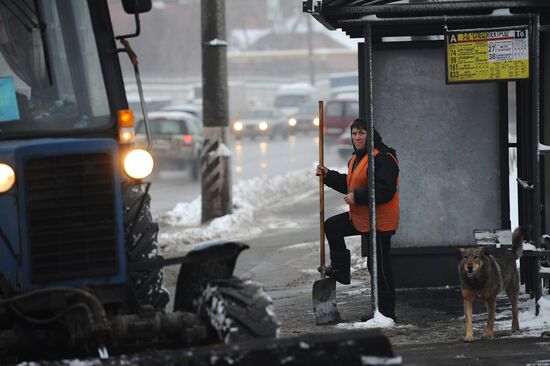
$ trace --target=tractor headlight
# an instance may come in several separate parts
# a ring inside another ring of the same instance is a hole
[[[313,124],[316,126],[319,126],[319,117],[315,117],[313,120]]]
[[[150,175],[153,171],[154,163],[153,159],[151,155],[148,151],[141,149],[134,149],[127,154],[124,160],[124,169],[126,173],[129,176],[134,179],[143,179]]]
[[[289,118],[288,121],[288,125],[291,126],[295,126],[297,124],[297,120],[294,118]]]
[[[260,122],[258,126],[261,131],[266,131],[268,128],[268,123],[263,121],[261,122]]]
[[[13,186],[15,182],[15,173],[12,167],[4,163],[0,163],[0,193],[3,193],[9,191]]]

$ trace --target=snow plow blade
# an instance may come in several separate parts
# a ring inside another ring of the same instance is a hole
[[[227,365],[240,366],[273,366],[278,365],[293,366],[304,365],[327,366],[344,365],[348,366],[361,365],[402,365],[401,357],[395,355],[389,339],[378,330],[358,330],[329,334],[313,334],[290,338],[268,339],[262,339],[225,345],[191,348],[183,350],[156,351],[151,353],[135,354],[131,356],[123,356],[103,361],[102,365],[119,365],[123,362],[128,362],[132,365],[164,366],[168,365],[217,366]]]

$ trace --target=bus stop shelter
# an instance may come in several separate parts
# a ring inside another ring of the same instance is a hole
[[[550,148],[550,99],[547,91],[550,85],[550,1],[457,1],[305,0],[302,8],[330,30],[342,29],[349,37],[359,39],[358,60],[360,115],[375,126],[387,144],[396,149],[400,163],[400,185],[401,221],[392,252],[397,287],[422,287],[458,284],[456,265],[456,247],[479,244],[500,246],[509,244],[511,225],[516,223],[526,228],[526,238],[534,249],[526,251],[521,264],[522,281],[530,294],[538,300],[546,280],[545,257],[550,241],[546,234],[550,223],[549,160],[546,155]]]

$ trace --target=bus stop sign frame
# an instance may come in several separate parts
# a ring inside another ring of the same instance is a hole
[[[503,80],[530,79],[530,62],[529,29],[528,25],[502,28],[445,30],[446,83],[451,84]]]

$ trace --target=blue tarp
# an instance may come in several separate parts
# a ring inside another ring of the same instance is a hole
[[[13,79],[10,77],[0,77],[0,122],[4,122],[8,121],[19,120],[20,116],[17,101]]]

